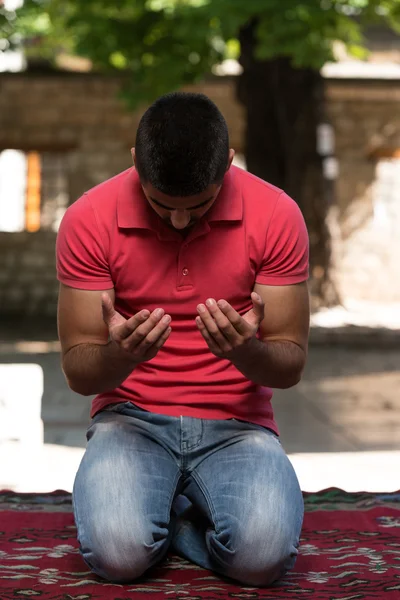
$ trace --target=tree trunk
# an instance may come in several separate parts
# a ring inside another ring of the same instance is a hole
[[[336,305],[339,300],[330,272],[331,246],[326,219],[330,203],[330,190],[323,174],[322,158],[317,151],[317,125],[323,121],[323,81],[319,72],[309,69],[294,69],[286,57],[265,61],[256,60],[254,54],[256,45],[255,30],[258,21],[254,20],[240,30],[241,55],[240,60],[243,70],[238,82],[238,97],[245,107],[247,119],[247,127],[245,141],[245,153],[248,170],[263,179],[283,189],[299,204],[307,224],[310,240],[311,293],[320,305]]]

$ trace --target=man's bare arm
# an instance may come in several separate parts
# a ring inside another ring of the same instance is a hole
[[[265,316],[260,325],[261,340],[255,339],[246,347],[246,351],[240,359],[231,362],[250,380],[261,385],[276,388],[288,388],[298,383],[301,377],[306,361],[308,348],[309,320],[310,316],[308,287],[306,282],[300,284],[285,286],[270,286],[255,284],[254,291],[261,296],[265,304]]]
[[[114,290],[92,291],[74,289],[61,284],[60,288],[58,308],[58,328],[62,351],[62,367],[70,388],[74,391],[86,396],[111,390],[120,385],[130,374],[139,363],[153,358],[169,336],[171,329],[163,319],[163,310],[160,315],[143,310],[129,319],[122,317],[114,308]]]

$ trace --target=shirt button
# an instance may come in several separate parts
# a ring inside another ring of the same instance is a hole
[[[184,268],[182,272],[184,276],[186,276],[190,273],[189,272],[187,268]]]

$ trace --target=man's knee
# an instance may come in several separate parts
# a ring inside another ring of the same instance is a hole
[[[94,536],[95,542],[87,544],[81,543],[81,554],[85,561],[94,573],[109,581],[117,583],[125,583],[133,581],[142,575],[152,566],[162,558],[167,549],[167,536],[160,538],[155,541],[153,535],[136,535],[125,532],[107,532],[107,536]]]
[[[283,577],[294,565],[297,555],[297,551],[295,548],[293,552],[287,551],[279,555],[272,556],[271,554],[262,556],[257,556],[253,553],[251,559],[237,565],[233,570],[231,576],[235,578],[243,584],[258,587],[266,587],[271,585]]]
[[[231,536],[223,533],[209,532],[208,547],[214,561],[219,567],[219,571],[243,584],[260,587],[267,587],[282,577],[285,573],[293,568],[297,558],[299,541],[298,535],[281,532],[279,534],[270,530],[262,534],[262,527],[259,531],[252,536],[247,534]]]
[[[93,572],[97,575],[106,580],[115,583],[126,583],[131,582],[139,577],[150,567],[150,563],[138,552],[132,551],[128,556],[124,554],[116,554],[110,555],[105,548],[104,552],[98,551],[82,551],[82,555],[85,561]]]

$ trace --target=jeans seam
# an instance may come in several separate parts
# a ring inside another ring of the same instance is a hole
[[[201,433],[199,439],[194,445],[188,446],[186,447],[186,451],[190,452],[194,450],[200,446],[203,440],[204,432],[204,423],[202,419],[201,421]]]
[[[175,498],[175,494],[178,487],[179,482],[182,476],[182,474],[180,471],[179,466],[178,469],[175,479],[172,494],[169,502],[168,505],[166,513],[166,519],[165,517],[166,522],[170,523],[171,510],[172,508],[173,502]]]
[[[201,477],[196,472],[192,470],[191,475],[197,484],[205,499],[209,509],[216,534],[220,533],[219,527],[217,521],[216,515],[216,511],[214,506],[210,495]]]
[[[78,513],[77,503],[75,503],[74,499],[75,493],[73,488],[72,499],[72,503],[74,518],[75,523],[77,532],[77,536],[79,544],[79,550],[83,557],[81,539],[81,533],[83,528],[82,525],[82,521],[79,516]],[[74,487],[75,489],[75,484]]]

